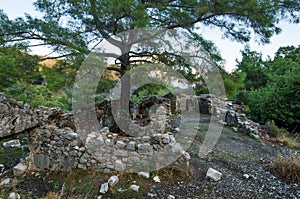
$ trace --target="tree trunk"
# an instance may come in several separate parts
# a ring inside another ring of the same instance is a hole
[[[121,63],[121,90],[120,107],[120,111],[118,115],[119,115],[118,124],[121,130],[122,129],[126,133],[128,130],[129,125],[131,121],[131,118],[129,112],[130,91],[130,75],[128,72],[126,75],[126,69],[127,71],[130,63],[129,57],[129,53],[124,53],[119,59]]]

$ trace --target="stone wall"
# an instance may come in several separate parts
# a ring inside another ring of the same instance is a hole
[[[119,130],[113,118],[109,104],[105,102],[96,105],[97,116],[102,129],[98,132],[87,132],[84,136],[80,136],[76,131],[72,112],[65,111],[55,108],[42,108],[34,110],[24,103],[6,99],[5,95],[0,92],[0,138],[6,137],[15,134],[26,132],[29,136],[29,145],[30,153],[27,159],[28,165],[33,169],[63,170],[73,168],[90,169],[98,171],[107,172],[114,170],[118,170],[132,172],[155,170],[170,164],[177,164],[186,167],[189,163],[189,154],[184,151],[176,138],[176,133],[179,132],[180,116],[178,112],[193,110],[202,114],[214,115],[220,118],[219,123],[226,125],[233,126],[246,131],[254,137],[258,137],[260,128],[258,124],[247,119],[245,115],[240,111],[240,107],[225,99],[220,99],[211,95],[191,96],[178,96],[175,100],[173,95],[163,96],[159,96],[146,98],[135,107],[131,107],[132,118],[136,124],[130,131],[130,135],[118,134]],[[144,111],[155,104],[158,104],[155,110]]]
[[[133,172],[142,171],[148,171],[158,169],[170,163],[175,162],[179,164],[187,166],[189,159],[189,155],[184,152],[177,143],[173,135],[168,133],[164,134],[157,133],[152,136],[134,137],[126,137],[111,133],[108,128],[104,128],[99,132],[93,132],[89,134],[84,144],[78,134],[68,127],[61,129],[55,126],[48,126],[43,128],[37,128],[31,133],[30,142],[30,149],[31,153],[29,158],[35,168],[39,169],[62,170],[72,168],[90,169],[95,171],[108,172],[114,170]]]

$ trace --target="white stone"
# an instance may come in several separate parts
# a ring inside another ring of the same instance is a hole
[[[222,176],[222,173],[212,168],[209,168],[206,174],[206,178],[213,179],[211,180],[217,181],[221,180]]]
[[[153,198],[157,196],[158,195],[148,192],[147,195],[148,197]]]
[[[119,180],[118,176],[114,176],[116,175],[112,176],[111,176],[108,181],[109,186],[112,187],[116,185],[119,181]]]
[[[5,142],[3,143],[3,147],[6,148],[20,148],[21,146],[20,141],[18,140],[11,140],[7,142]]]
[[[14,176],[15,175],[20,175],[24,173],[25,173],[25,172],[27,169],[27,165],[24,164],[20,162],[20,163],[17,164],[13,169]]]
[[[109,186],[108,182],[106,182],[102,184],[99,192],[102,194],[108,193],[107,192],[109,187],[108,184]]]
[[[148,179],[150,177],[150,173],[148,172],[139,172],[138,175],[144,177]]]
[[[153,178],[154,182],[159,183],[161,182],[159,177],[157,176],[156,176]]]
[[[244,174],[243,177],[247,179],[250,177],[248,174]]]
[[[189,153],[185,151],[182,152],[182,153],[186,160],[190,160],[191,158]]]
[[[175,196],[171,195],[168,195],[167,199],[175,199]]]
[[[237,132],[238,131],[237,127],[232,127],[233,131]]]
[[[140,186],[136,185],[131,185],[130,188],[131,189],[137,192],[139,191]]]
[[[16,193],[13,192],[12,191],[9,195],[8,199],[20,199],[20,195]]]
[[[5,170],[5,166],[2,164],[0,164],[0,173],[1,173]]]

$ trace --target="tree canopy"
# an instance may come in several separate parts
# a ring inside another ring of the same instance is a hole
[[[183,29],[194,35],[195,38],[203,38],[195,31],[201,24],[205,26],[214,27],[221,29],[225,37],[234,40],[241,42],[246,42],[250,40],[252,30],[255,34],[256,38],[259,42],[268,43],[270,38],[281,31],[277,23],[282,19],[299,24],[299,16],[300,4],[299,0],[268,0],[264,1],[256,0],[199,0],[121,0],[84,0],[80,1],[68,0],[37,0],[34,4],[37,10],[43,13],[43,18],[34,18],[28,14],[23,18],[18,18],[14,20],[9,20],[4,12],[0,12],[0,23],[1,27],[0,34],[0,42],[7,44],[22,44],[27,47],[41,45],[50,47],[61,56],[76,56],[83,53],[88,53],[101,40],[125,31],[145,27],[156,27],[168,29]],[[39,43],[25,43],[29,40],[35,40]]]

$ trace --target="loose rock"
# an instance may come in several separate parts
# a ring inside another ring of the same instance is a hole
[[[116,185],[119,181],[119,180],[118,176],[111,176],[108,181],[109,186],[112,187]]]
[[[108,184],[109,186],[108,182],[106,182],[102,184],[100,189],[99,193],[103,194],[107,193],[109,187]]]
[[[136,185],[131,185],[130,188],[131,189],[137,192],[139,191],[140,186]]]
[[[9,195],[8,199],[20,199],[20,195],[16,193],[13,192],[12,191]]]
[[[18,140],[11,140],[7,142],[5,142],[3,143],[3,147],[6,148],[20,148],[21,146],[20,141]]]
[[[222,176],[222,173],[212,168],[209,168],[206,174],[206,178],[208,178],[214,181],[218,181],[221,180]]]
[[[157,176],[156,176],[153,178],[154,182],[159,183],[161,182],[159,177]]]
[[[20,163],[17,164],[13,169],[14,176],[15,175],[20,175],[26,172],[26,171],[28,167],[28,166],[20,162]]]
[[[138,175],[144,177],[148,179],[150,177],[150,173],[148,172],[139,172]]]

